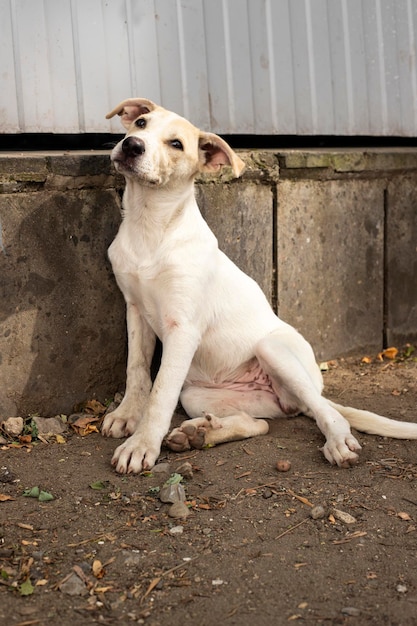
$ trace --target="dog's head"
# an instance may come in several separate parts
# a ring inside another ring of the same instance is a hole
[[[236,177],[240,176],[245,166],[243,162],[224,140],[215,134],[202,132],[181,116],[169,111],[147,99],[139,98],[132,98],[122,102],[106,116],[108,119],[117,114],[121,116],[122,125],[128,130],[125,138],[116,145],[112,152],[112,159],[118,171],[127,177],[137,179],[146,186],[159,187],[191,181],[199,172],[217,172],[224,166],[231,166]]]

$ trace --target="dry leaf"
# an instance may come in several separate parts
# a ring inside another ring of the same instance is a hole
[[[29,435],[23,435],[19,436],[19,440],[21,444],[30,444],[32,440],[32,435],[28,434]]]
[[[402,520],[407,521],[411,521],[412,519],[408,513],[404,512],[399,512],[398,514],[397,512],[397,517],[398,517]]]
[[[94,432],[99,432],[98,425],[97,427],[97,422],[99,422],[100,418],[92,415],[91,416],[87,415],[82,415],[84,416],[79,417],[75,422],[71,424],[72,428],[81,436],[85,436]]]
[[[382,351],[382,356],[392,360],[395,359],[398,354],[398,349],[395,347],[389,347]]]
[[[10,501],[12,500],[16,500],[13,497],[5,494],[0,494],[0,502]]]
[[[100,579],[104,577],[105,571],[102,564],[100,560],[97,559],[93,561],[92,568],[92,572],[94,576],[98,579]]]
[[[372,363],[372,359],[370,357],[366,356],[361,359],[362,364],[363,363],[368,364]]]
[[[103,404],[96,400],[91,400],[86,403],[85,408],[87,411],[92,413],[96,415],[101,415],[106,412],[106,408]]]
[[[59,444],[64,444],[66,443],[66,439],[61,435],[60,434],[56,434],[56,442]]]

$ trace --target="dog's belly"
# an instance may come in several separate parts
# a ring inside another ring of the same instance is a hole
[[[241,366],[233,372],[225,373],[219,373],[211,379],[205,376],[200,381],[198,378],[198,373],[191,368],[186,380],[186,384],[205,388],[226,389],[237,391],[252,391],[256,390],[265,391],[275,394],[270,378],[262,369],[256,358],[252,358],[251,360]]]

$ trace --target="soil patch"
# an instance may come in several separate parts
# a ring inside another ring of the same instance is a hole
[[[179,624],[259,626],[285,623],[406,625],[417,624],[417,441],[402,441],[358,434],[363,447],[360,464],[349,470],[330,467],[321,455],[322,437],[312,421],[302,416],[274,421],[267,436],[178,455],[163,448],[160,459],[163,471],[137,476],[119,476],[112,469],[109,462],[117,442],[93,433],[83,437],[68,431],[56,442],[1,447],[0,480],[0,622],[6,625],[145,624],[152,626],[171,626]],[[338,402],[367,409],[403,420],[416,421],[417,367],[416,361],[362,363],[360,359],[334,361],[325,375],[326,395]],[[192,475],[183,480],[190,515],[184,520],[168,517],[169,504],[160,502],[158,488],[186,461],[191,464]],[[22,495],[35,486],[55,498],[49,502]],[[276,462],[287,459],[291,465],[289,471],[277,472]]]

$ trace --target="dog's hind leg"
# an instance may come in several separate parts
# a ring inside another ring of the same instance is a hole
[[[166,440],[167,446],[176,452],[194,448],[200,448],[230,441],[239,440],[268,433],[269,428],[268,423],[263,419],[256,419],[261,416],[268,418],[280,416],[279,406],[273,393],[261,391],[235,391],[224,388],[205,388],[193,386],[189,386],[181,394],[181,402],[184,409],[191,418],[186,420],[177,428],[173,429]]]
[[[267,433],[269,429],[268,423],[265,420],[253,418],[249,414],[242,412],[220,418],[207,412],[204,416],[187,420],[182,423],[180,427],[174,429],[169,435],[166,440],[166,445],[172,450],[179,452],[192,448],[198,448],[209,447],[222,443],[244,439],[259,435],[263,435]]]
[[[261,366],[270,379],[283,407],[288,406],[314,418],[319,428],[326,438],[325,444],[322,450],[327,460],[331,463],[343,467],[347,467],[357,462],[360,445],[350,432],[350,426],[347,420],[321,395],[322,389],[322,377],[315,360],[313,350],[306,340],[290,326],[282,330],[278,330],[266,336],[257,344],[255,352]]]

